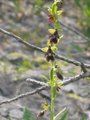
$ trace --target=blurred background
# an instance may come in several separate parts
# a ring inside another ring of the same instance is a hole
[[[49,65],[46,61],[44,55],[37,51],[30,48],[28,48],[20,43],[15,39],[8,36],[0,32],[0,97],[0,101],[7,98],[11,98],[15,96],[25,92],[34,90],[38,86],[33,84],[28,84],[25,80],[28,78],[33,78],[45,82],[42,78],[42,74],[48,76],[49,69]],[[48,18],[46,12],[47,8],[52,2],[52,0],[0,0],[0,27],[13,33],[19,36],[24,40],[30,43],[40,47],[45,47],[48,39]],[[90,64],[90,0],[63,0],[61,4],[59,5],[59,9],[63,9],[63,14],[59,18],[60,22],[62,23],[61,26],[62,31],[61,31],[60,35],[64,35],[64,36],[58,45],[58,54],[62,55],[68,58],[78,60],[78,61]],[[74,83],[68,85],[63,88],[63,91],[60,91],[56,101],[56,113],[63,108],[67,107],[69,114],[69,120],[81,120],[82,115],[83,111],[87,117],[87,120],[89,120],[88,115],[89,117],[90,111],[90,78],[86,78]],[[45,99],[48,101],[50,100],[49,96],[50,96],[48,91],[42,91],[40,95],[34,95],[17,101],[15,105],[19,104],[23,107],[29,107],[31,111],[33,111],[35,115],[41,109],[40,105]],[[75,66],[61,60],[57,60],[57,64],[59,65],[63,72],[63,76],[66,78],[71,77],[80,73],[81,71],[80,67]],[[18,114],[22,115],[21,114],[22,110],[17,107],[11,107],[11,104],[7,106],[5,105],[0,108],[0,112],[1,120],[8,120],[8,114],[10,113],[12,120],[19,120],[21,116],[17,117],[17,110],[19,110]],[[43,119],[48,120],[48,112]]]

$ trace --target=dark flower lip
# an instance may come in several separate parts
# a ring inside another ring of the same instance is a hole
[[[57,44],[58,40],[55,36],[56,35],[52,35],[51,37],[50,35],[50,43],[52,43]]]
[[[50,53],[48,52],[44,55],[46,56],[46,60],[49,61],[54,61],[54,57],[53,53]]]
[[[46,56],[47,61],[49,62],[50,61],[54,61],[54,56]]]
[[[54,55],[53,51],[52,51],[50,46],[49,45],[48,51],[45,53],[46,59],[49,63],[49,61],[54,61]]]
[[[51,44],[54,44],[52,43],[57,44],[58,43],[58,39],[59,37],[57,29],[55,29],[55,31],[52,35],[50,32],[49,39]]]
[[[57,29],[55,29],[54,36],[55,34],[56,38],[59,38],[59,35]]]
[[[58,72],[56,72],[57,77],[61,80],[63,80],[63,76]]]

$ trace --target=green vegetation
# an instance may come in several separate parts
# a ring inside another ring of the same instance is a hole
[[[26,108],[25,107],[22,120],[36,120],[34,116],[30,110]]]
[[[78,6],[81,11],[82,14],[79,19],[80,23],[80,24],[83,28],[85,35],[89,36],[90,38],[90,33],[89,35],[90,31],[90,0],[75,0],[76,5]],[[90,42],[90,41],[89,40],[89,42]]]
[[[59,91],[63,85],[63,73],[62,68],[63,66],[67,66],[67,62],[65,65],[65,63],[56,61],[55,56],[56,51],[57,53],[58,48],[58,44],[62,38],[62,36],[60,36],[61,30],[60,24],[59,21],[59,17],[62,13],[63,11],[58,9],[58,2],[60,5],[61,1],[57,0],[54,0],[52,4],[47,9],[48,14],[47,15],[49,24],[52,24],[52,26],[49,26],[48,32],[49,34],[46,44],[46,47],[41,49],[45,52],[45,58],[40,57],[42,56],[37,57],[37,58],[34,56],[36,59],[32,61],[32,59],[29,59],[29,58],[18,53],[13,53],[9,55],[8,56],[9,61],[15,68],[18,73],[24,72],[28,70],[33,68],[34,66],[36,67],[40,66],[40,69],[48,70],[46,69],[50,68],[49,74],[49,78],[45,77],[47,76],[42,76],[46,81],[44,82],[47,82],[50,88],[50,90],[51,100],[49,104],[46,100],[42,105],[42,109],[37,115],[38,118],[43,116],[46,112],[50,112],[50,117],[47,119],[52,120],[69,120],[69,114],[66,108],[61,109],[56,115],[55,110],[55,101]],[[84,16],[84,17],[82,16],[81,24],[82,24],[85,31],[86,31],[90,30],[90,2],[86,0],[86,3],[85,0],[75,0],[76,3],[80,8],[81,9]],[[23,113],[22,120],[36,120],[36,116],[35,118],[34,115],[28,108],[25,108]],[[19,36],[20,36],[25,40],[29,39],[29,37],[31,37],[28,31],[21,32],[16,30],[15,32],[18,32]],[[13,0],[14,3],[16,7],[17,12],[21,12],[22,7],[21,6],[21,0],[20,1],[16,0],[16,1]],[[77,67],[75,70],[71,70],[68,74],[72,76],[79,71],[81,70]],[[39,0],[35,0],[35,4],[39,6],[41,6],[45,3],[43,1]],[[79,51],[83,51],[83,49],[76,45],[73,45],[73,47],[77,49]],[[4,65],[4,70],[6,73],[7,67],[7,66],[3,64],[2,60],[1,63],[3,67]],[[82,120],[86,120],[86,116],[84,114],[81,119]],[[37,39],[37,37],[36,36],[36,41],[39,42]],[[73,97],[78,97],[74,95],[73,93]],[[82,3],[83,5],[85,7],[82,7]],[[34,34],[35,37],[35,33],[32,34],[32,35]],[[8,69],[12,69],[12,65],[11,68]],[[0,72],[2,72],[1,69]],[[8,119],[11,120],[11,118]],[[46,58],[46,62],[45,60]]]

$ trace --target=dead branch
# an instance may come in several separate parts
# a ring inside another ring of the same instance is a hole
[[[63,80],[63,83],[62,81],[63,86],[67,85],[73,82],[75,82],[81,79],[83,79],[87,77],[90,77],[90,72],[84,72],[86,73],[81,72],[81,73],[73,77],[68,78],[67,80]],[[28,82],[34,83],[39,85],[50,86],[48,84],[40,81],[38,81],[34,79],[29,78],[25,80]],[[61,82],[60,81],[60,83],[61,83]]]
[[[37,93],[49,87],[47,83],[42,82],[38,82],[38,81],[31,79],[26,80],[37,84],[42,85],[42,87],[38,88],[35,90],[34,91],[25,93],[17,96],[11,99],[6,100],[1,102],[0,105],[7,104],[5,103],[10,103],[17,100],[27,96],[30,95],[36,94]],[[23,39],[16,35],[1,28],[0,27],[0,32],[1,32],[9,36],[14,38],[23,44],[27,46],[40,52],[44,53],[42,49],[25,41]],[[63,82],[63,85],[66,85],[72,82],[74,82],[82,78],[90,77],[90,72],[85,71],[85,72],[80,73],[80,74],[75,76],[68,79]],[[71,63],[77,66],[80,66],[81,68],[82,64],[80,62],[73,60],[67,58],[59,55],[57,54],[55,54],[56,58],[60,59],[61,60],[65,61],[69,63]],[[84,68],[90,68],[90,65],[88,64],[83,64]]]
[[[70,31],[76,34],[82,38],[88,41],[90,40],[90,39],[83,34],[78,30],[77,31],[75,27],[71,27],[67,25],[60,21],[59,20],[60,25],[61,25],[66,28]]]
[[[0,106],[1,105],[13,102],[17,100],[28,96],[31,95],[38,93],[43,90],[47,88],[47,86],[43,86],[39,88],[38,88],[31,92],[32,91],[24,93],[10,99],[0,102]]]
[[[26,82],[30,82],[36,84],[43,86],[48,86],[48,84],[47,83],[35,80],[35,79],[28,78],[27,77]]]
[[[20,42],[21,43],[27,46],[28,47],[29,47],[40,52],[44,53],[44,52],[41,48],[31,44],[25,41],[20,37],[16,35],[1,28],[0,27],[0,32],[1,32],[9,36],[14,38]],[[78,61],[66,58],[66,57],[56,54],[55,53],[56,58],[57,58],[66,62],[73,64],[77,66],[81,66],[81,63]],[[85,64],[83,65],[87,68],[90,68],[90,65],[89,64]]]
[[[32,79],[28,78],[27,81],[30,82],[37,84],[42,85],[42,87],[38,88],[31,92],[32,91],[28,92],[27,92],[23,94],[21,94],[13,98],[0,102],[0,106],[1,105],[13,102],[17,100],[28,96],[31,95],[38,93],[41,91],[47,89],[45,88],[49,88],[49,85],[46,83],[37,81],[37,80]],[[76,81],[80,80],[81,78],[85,79],[83,78],[90,77],[90,72],[87,72],[83,73],[83,72],[79,74],[66,80],[64,80],[63,85],[64,86]]]
[[[64,81],[63,85],[66,85],[79,80],[82,79],[89,77],[90,77],[90,72],[83,73],[83,72],[73,77],[71,77],[67,80]]]

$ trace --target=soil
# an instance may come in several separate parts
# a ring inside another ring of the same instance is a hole
[[[37,51],[31,49],[23,45],[13,38],[7,36],[2,33],[0,33],[0,94],[3,98],[3,100],[9,98],[11,98],[22,93],[23,93],[34,90],[35,89],[40,86],[30,83],[29,85],[26,81],[27,78],[32,78],[39,81],[42,81],[41,74],[48,76],[48,74],[49,70],[48,65],[45,60],[45,56]],[[45,47],[48,36],[47,33],[48,28],[47,19],[47,15],[42,11],[36,7],[35,6],[33,1],[27,0],[18,2],[19,6],[15,5],[16,3],[13,2],[9,0],[5,1],[6,0],[0,0],[0,27],[7,30],[12,32],[21,37],[25,40],[32,44],[37,45],[35,46]],[[77,82],[73,83],[72,83],[64,87],[59,91],[55,104],[55,112],[57,113],[65,107],[66,107],[69,113],[69,120],[81,120],[82,114],[85,113],[87,117],[87,120],[90,120],[88,117],[90,113],[90,78],[89,80],[85,79],[82,79]],[[90,58],[89,49],[85,49],[87,48],[87,42],[79,36],[72,32],[62,26],[62,34],[64,35],[63,40],[59,43],[58,48],[58,54],[60,54],[72,59],[75,59],[81,62],[84,62],[90,64]],[[50,102],[50,95],[48,90],[44,90],[39,93],[19,100],[14,104],[18,104],[24,108],[24,107],[28,107],[35,115],[40,111],[41,111],[41,105],[45,100],[46,98],[46,101]],[[79,26],[77,21],[78,16],[81,14],[77,7],[75,5],[73,1],[71,0],[68,2],[65,0],[64,1],[63,7],[64,11],[63,15],[59,18],[61,22],[62,22],[71,27],[75,27],[76,31]],[[57,62],[60,66],[62,68],[64,77],[68,78],[77,74],[82,70],[78,67],[67,63],[62,61],[57,61]],[[40,118],[38,119],[48,120],[49,116],[48,112],[42,117],[44,118]],[[2,115],[2,112],[0,112],[1,120],[6,119],[4,120],[8,120],[8,118]],[[16,109],[10,112],[15,115],[16,117]],[[11,116],[12,120],[18,120],[18,118],[15,118]],[[51,3],[50,1],[46,3],[45,2],[45,6]],[[23,114],[21,113],[21,111],[19,115]],[[6,107],[4,104],[4,108]],[[69,95],[72,94],[72,96]]]

